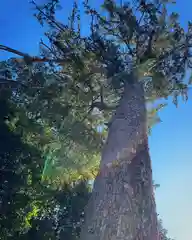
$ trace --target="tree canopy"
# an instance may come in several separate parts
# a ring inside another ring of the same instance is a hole
[[[159,122],[158,111],[167,104],[162,103],[153,105],[156,100],[172,96],[175,105],[180,94],[187,100],[187,91],[188,85],[183,81],[187,68],[191,68],[191,53],[192,25],[189,21],[187,33],[179,24],[179,15],[175,13],[169,15],[167,11],[167,1],[134,1],[120,5],[111,0],[105,0],[102,9],[106,10],[103,16],[86,2],[84,2],[84,9],[90,20],[89,35],[84,37],[81,32],[81,16],[76,1],[67,25],[56,20],[57,0],[53,0],[41,6],[32,1],[36,11],[35,15],[40,24],[48,26],[48,30],[45,34],[49,43],[40,42],[40,56],[32,56],[6,46],[0,45],[0,50],[11,52],[19,56],[7,60],[0,63],[1,105],[1,116],[0,125],[3,142],[1,146],[1,180],[2,196],[1,209],[3,213],[1,219],[3,236],[9,237],[29,234],[28,237],[59,239],[59,234],[70,239],[76,239],[79,232],[79,223],[83,209],[88,200],[87,181],[94,179],[98,171],[100,156],[100,151],[104,144],[112,115],[117,107],[131,69],[136,69],[139,80],[145,87],[145,98],[148,109],[148,125],[149,131],[153,124]],[[62,230],[68,220],[71,224],[68,231]],[[47,230],[48,222],[54,227]],[[62,220],[54,219],[61,215]],[[56,211],[55,215],[51,216],[52,211]],[[55,204],[59,204],[57,210]]]

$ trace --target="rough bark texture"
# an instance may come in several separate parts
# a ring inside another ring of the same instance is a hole
[[[132,85],[126,85],[124,95],[116,112],[112,119],[111,127],[110,127],[107,141],[103,150],[100,168],[100,171],[95,181],[93,189],[93,193],[86,210],[85,223],[81,233],[81,240],[158,240],[157,221],[156,209],[153,192],[151,163],[149,154],[146,124],[146,112],[143,87],[139,82]]]

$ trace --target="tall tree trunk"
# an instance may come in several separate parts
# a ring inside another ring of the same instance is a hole
[[[131,85],[126,85],[123,96],[117,109],[113,117],[109,131],[107,140],[102,153],[102,157],[100,167],[100,171],[94,183],[92,196],[85,211],[85,223],[81,233],[81,240],[158,240],[159,238],[157,227],[157,218],[156,209],[153,192],[151,162],[149,154],[148,143],[146,117],[146,110],[143,86],[138,82]]]

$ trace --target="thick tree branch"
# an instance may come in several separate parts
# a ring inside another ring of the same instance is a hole
[[[2,76],[0,76],[0,88],[3,88],[6,84],[6,88],[11,88],[13,89],[19,87],[17,86],[21,86],[25,87],[27,86],[22,83],[18,81],[13,80]]]
[[[24,58],[24,60],[30,63],[37,62],[52,62],[50,61],[57,63],[63,63],[66,61],[63,59],[51,59],[44,57],[43,58],[36,56],[30,56],[29,54],[25,53],[22,52],[6,46],[4,45],[0,45],[0,50],[6,51],[17,55]]]
[[[100,92],[100,96],[98,96],[94,101],[93,99],[91,107],[92,109],[94,108],[98,108],[100,111],[105,110],[115,110],[117,106],[109,106],[105,103],[104,102],[103,92],[103,88],[101,85]],[[95,101],[95,100],[99,99],[97,98],[100,98],[100,101]]]
[[[100,111],[105,110],[115,110],[117,106],[108,106],[107,104],[100,102],[94,102],[91,107],[93,108],[91,109],[96,108],[98,108]]]

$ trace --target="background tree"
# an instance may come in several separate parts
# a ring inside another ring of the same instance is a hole
[[[172,238],[168,237],[168,231],[164,228],[162,224],[162,220],[160,219],[159,218],[158,224],[160,235],[160,240],[174,240]]]
[[[0,116],[0,135],[1,139],[0,152],[0,189],[1,187],[0,210],[1,214],[0,217],[1,239],[6,239],[9,237],[17,237],[19,233],[27,228],[25,216],[31,207],[32,208],[35,197],[38,191],[39,181],[41,174],[41,167],[42,160],[40,151],[33,147],[23,141],[21,133],[15,133],[14,130],[9,123],[12,122],[15,117],[15,110],[9,102],[10,91],[1,89],[0,102],[1,111]]]

